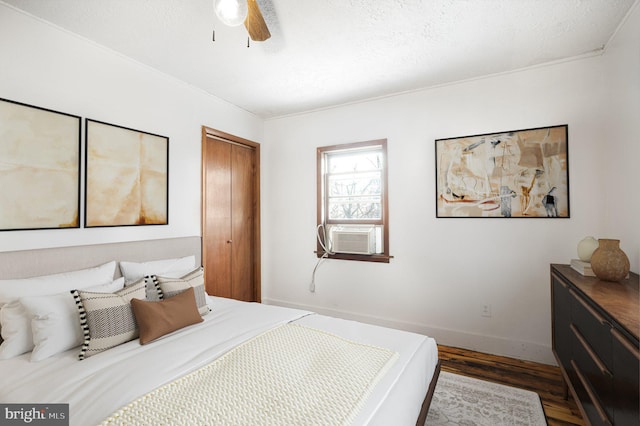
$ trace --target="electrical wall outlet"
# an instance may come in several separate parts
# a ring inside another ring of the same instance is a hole
[[[481,316],[486,317],[491,317],[491,305],[489,304],[483,304],[482,307]]]

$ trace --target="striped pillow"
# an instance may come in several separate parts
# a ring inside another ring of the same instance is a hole
[[[78,290],[71,291],[80,315],[80,321],[84,337],[84,341],[78,358],[81,360],[134,339],[138,337],[139,333],[137,325],[130,301],[134,298],[145,300],[146,286],[145,278],[142,278],[137,282],[114,293],[100,293]]]
[[[203,273],[203,268],[201,267],[179,278],[172,278],[152,275],[151,279],[156,286],[161,290],[163,299],[168,299],[192,287],[194,291],[196,302],[200,315],[206,315],[211,311],[207,305]]]

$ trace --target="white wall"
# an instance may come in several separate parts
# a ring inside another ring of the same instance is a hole
[[[638,169],[640,162],[640,4],[636,3],[635,8],[608,47],[604,57],[605,62],[604,75],[606,76],[607,98],[601,111],[607,118],[606,132],[601,142],[605,148],[608,171],[603,206],[605,213],[605,228],[602,237],[621,239],[621,246],[630,258],[632,271],[638,271],[640,263],[640,173]]]
[[[0,3],[0,97],[33,105],[170,137],[169,225],[165,226],[149,226],[0,232],[0,251],[84,244],[200,235],[200,177],[201,126],[206,125],[259,142],[263,132],[263,120],[219,99],[95,44]]]
[[[619,104],[609,98],[609,84],[625,88],[625,81],[617,82],[609,74],[618,64],[607,64],[608,55],[583,58],[552,65],[301,115],[266,121],[263,155],[263,301],[308,309],[434,335],[440,343],[550,363],[554,363],[551,350],[549,263],[567,263],[576,256],[576,245],[585,235],[606,236],[621,235],[623,247],[633,253],[633,234],[637,245],[637,174],[624,154],[611,154],[607,141],[613,119],[623,127],[612,141],[617,151],[638,152],[637,140],[626,134],[640,111],[629,96]],[[435,219],[435,139],[553,125],[568,123],[571,219]],[[388,265],[334,260],[327,261],[318,268],[314,295],[308,289],[314,264],[316,206],[315,147],[380,138],[388,138],[390,205],[390,252],[395,257]],[[624,163],[616,193],[628,195],[630,210],[619,216],[602,201],[611,184],[610,174]],[[623,75],[637,89],[638,69],[637,62],[618,60],[634,67]],[[626,36],[634,41],[622,43],[620,56],[638,51],[638,37]],[[491,304],[492,318],[481,317],[482,304]]]

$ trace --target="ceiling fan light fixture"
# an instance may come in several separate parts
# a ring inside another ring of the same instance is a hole
[[[246,0],[214,0],[213,4],[214,6],[214,11],[217,17],[225,24],[229,26],[238,26],[244,23],[248,13],[248,6]]]

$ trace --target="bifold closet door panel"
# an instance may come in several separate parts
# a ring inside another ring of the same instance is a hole
[[[232,236],[231,223],[232,219],[231,176],[231,145],[215,139],[207,138],[203,154],[204,191],[203,222],[204,226],[203,253],[203,263],[205,270],[206,289],[209,294],[224,297],[232,297],[231,263],[231,246]]]
[[[254,249],[254,203],[256,198],[254,193],[255,151],[250,148],[237,145],[231,145],[231,241],[231,297],[238,300],[249,301],[254,301],[254,279],[253,275]]]

